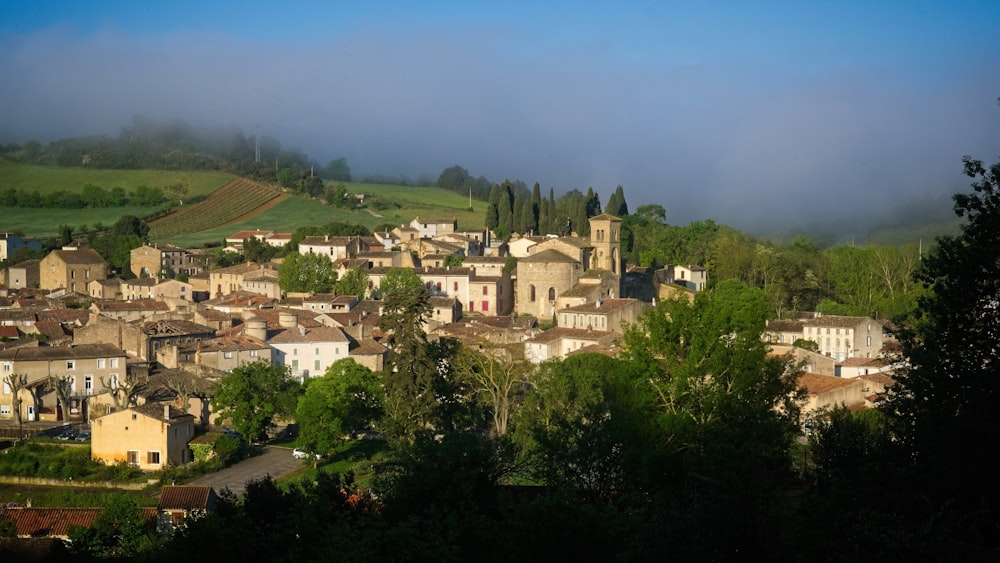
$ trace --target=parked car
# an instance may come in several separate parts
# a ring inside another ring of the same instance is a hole
[[[85,432],[81,432],[73,439],[76,441],[87,441],[91,440],[92,435],[90,431],[83,431]]]
[[[312,456],[316,459],[321,459],[321,454],[313,454],[307,450],[303,448],[295,448],[293,451],[293,457],[297,459],[306,459]]]
[[[78,436],[79,432],[78,430],[70,428],[65,430],[56,437],[56,439],[65,441],[72,440]]]

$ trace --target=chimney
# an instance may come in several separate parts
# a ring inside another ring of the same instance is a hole
[[[169,404],[164,404],[163,414],[164,420],[169,421],[170,419],[170,408]]]

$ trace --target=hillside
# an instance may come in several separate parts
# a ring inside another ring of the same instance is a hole
[[[274,205],[275,201],[287,197],[275,188],[240,178],[238,178],[213,192],[205,199],[195,204],[183,207],[150,223],[150,239],[158,240],[175,235],[195,233],[224,226],[253,216],[261,211]]]
[[[156,235],[156,240],[183,246],[199,246],[204,243],[220,241],[233,232],[245,229],[265,229],[284,232],[289,232],[304,226],[319,226],[333,222],[343,222],[362,225],[372,228],[382,224],[409,224],[415,216],[456,218],[461,229],[483,227],[487,203],[473,200],[473,211],[469,211],[468,198],[439,188],[353,183],[344,183],[350,194],[366,194],[365,209],[345,209],[332,207],[306,197],[288,194],[271,206],[260,208],[236,221],[215,227],[170,235]]]
[[[275,188],[220,172],[144,170],[114,170],[48,166],[14,163],[0,159],[0,191],[12,189],[45,193],[57,191],[80,192],[84,185],[91,184],[107,188],[120,187],[130,192],[141,186],[162,187],[184,181],[189,187],[188,197],[203,200],[181,208],[151,225],[151,237],[154,241],[194,246],[209,242],[217,242],[232,232],[245,228],[264,228],[289,232],[299,227],[339,221],[361,224],[371,228],[381,224],[407,224],[416,216],[453,217],[458,220],[460,228],[474,228],[483,226],[486,203],[473,199],[471,212],[467,197],[440,188],[357,183],[344,183],[351,194],[365,194],[366,209],[338,209],[309,198],[279,191]],[[128,206],[122,207],[73,209],[0,208],[0,231],[18,231],[30,236],[41,238],[56,236],[59,225],[66,224],[77,230],[97,224],[110,225],[123,215],[147,216],[160,210],[155,207]]]

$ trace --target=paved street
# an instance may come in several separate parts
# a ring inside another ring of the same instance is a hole
[[[223,470],[200,478],[190,483],[192,485],[210,485],[219,493],[226,487],[238,495],[243,495],[246,483],[262,478],[268,475],[275,478],[288,474],[303,466],[303,461],[293,458],[291,448],[265,446],[262,454],[255,456]]]

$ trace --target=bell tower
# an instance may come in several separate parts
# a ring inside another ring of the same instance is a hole
[[[594,249],[593,267],[605,270],[621,277],[620,230],[622,222],[620,218],[605,213],[590,218],[590,241]]]

